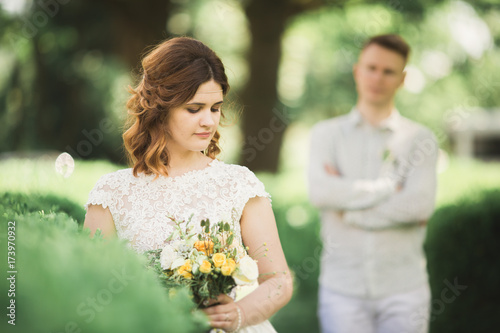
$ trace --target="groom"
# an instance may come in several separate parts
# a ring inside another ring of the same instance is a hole
[[[394,96],[403,83],[405,76],[404,70],[410,50],[406,42],[398,35],[382,35],[368,39],[353,70],[358,96],[357,103],[348,114],[320,122],[312,130],[308,176],[310,201],[321,210],[322,232],[324,246],[321,263],[318,313],[322,332],[343,333],[419,333],[427,331],[430,306],[430,294],[423,250],[426,220],[432,215],[435,198],[438,145],[430,130],[404,117],[394,107]]]

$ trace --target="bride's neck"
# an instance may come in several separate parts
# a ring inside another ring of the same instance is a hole
[[[211,159],[200,152],[194,152],[193,151],[182,154],[175,153],[169,154],[169,159],[167,168],[170,176],[174,177],[185,173],[186,172],[194,170],[202,169],[207,166]]]

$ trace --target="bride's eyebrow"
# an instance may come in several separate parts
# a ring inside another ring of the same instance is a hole
[[[190,103],[185,104],[187,105],[203,106],[204,106],[207,104],[205,103],[194,102]],[[217,106],[223,103],[223,101],[220,101],[215,103],[211,106]]]

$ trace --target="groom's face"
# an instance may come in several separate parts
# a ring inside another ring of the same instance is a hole
[[[398,53],[375,44],[371,44],[362,51],[359,58],[358,63],[354,65],[354,77],[359,99],[367,103],[375,105],[383,105],[392,102],[393,99],[399,87],[403,84],[405,75],[404,69],[405,65],[405,59]]]

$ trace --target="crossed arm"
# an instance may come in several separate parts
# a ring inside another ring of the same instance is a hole
[[[345,222],[362,228],[371,229],[382,229],[412,224],[417,224],[424,225],[433,212],[434,208],[437,179],[436,174],[436,166],[438,151],[437,144],[435,149],[427,154],[421,153],[422,159],[418,160],[410,158],[408,162],[409,172],[400,186],[400,190],[395,193],[383,202],[370,208],[354,211],[346,212],[344,216]],[[414,150],[410,156],[414,156],[418,154],[418,150]]]
[[[334,141],[332,137],[332,129],[320,126],[315,128],[312,132],[311,138],[308,175],[308,186],[310,200],[312,204],[319,208],[341,211],[356,210],[368,208],[372,207],[385,200],[396,191],[398,185],[397,182],[389,177],[382,177],[372,180],[351,180],[342,177],[335,168],[335,154]]]
[[[435,138],[424,133],[414,140],[432,140],[435,144],[433,148],[425,151],[419,150],[418,145],[414,145],[403,165],[405,177],[383,176],[374,180],[348,180],[343,178],[335,168],[334,152],[332,140],[325,140],[327,134],[320,129],[312,134],[311,145],[309,176],[309,193],[311,202],[319,208],[334,210],[342,213],[344,222],[365,229],[380,229],[411,224],[423,224],[430,216],[434,208],[436,181],[436,167],[438,148]],[[324,157],[330,155],[330,160]]]

